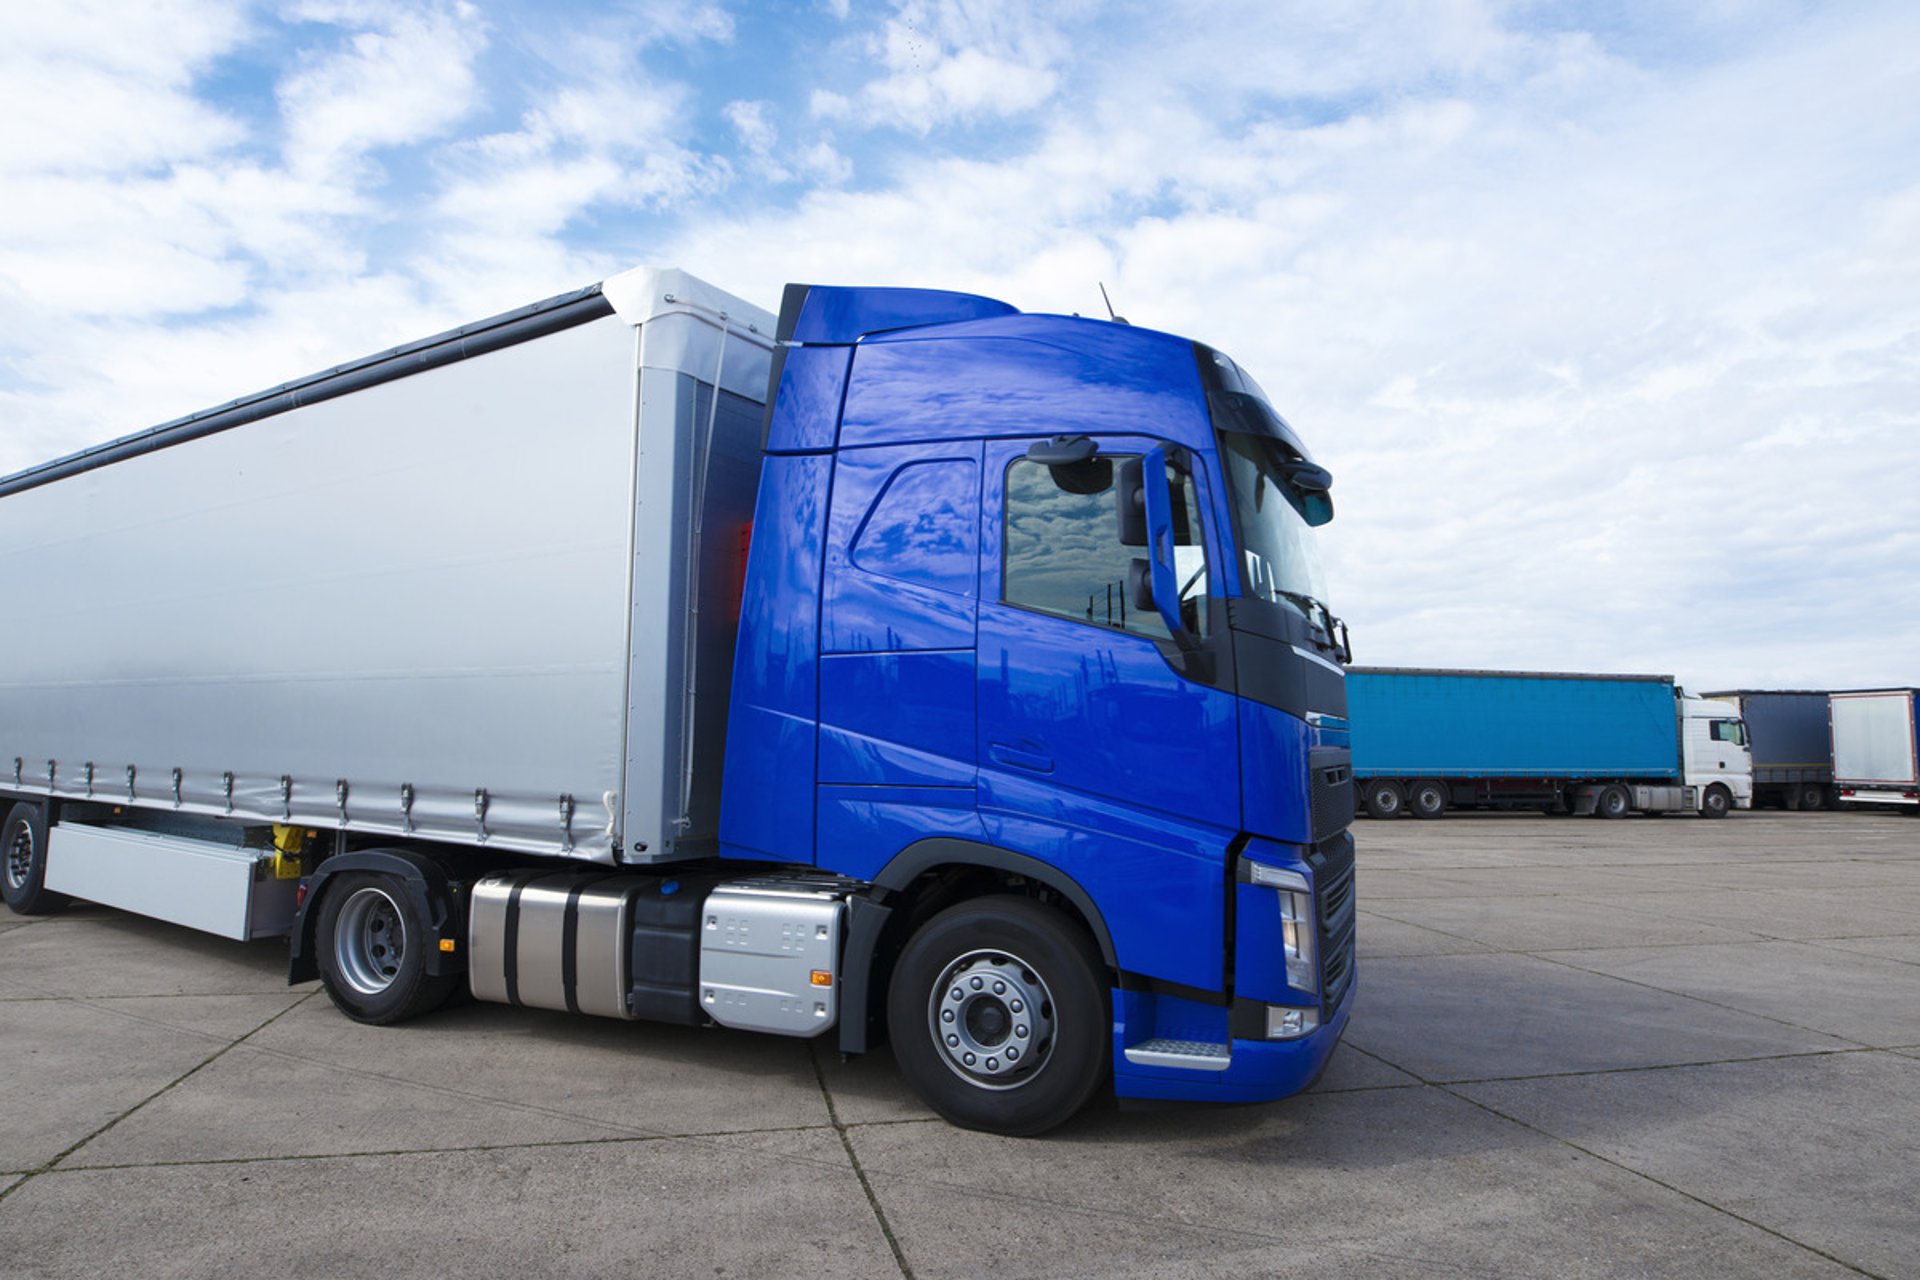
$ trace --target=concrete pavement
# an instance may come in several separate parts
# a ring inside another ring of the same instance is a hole
[[[281,944],[234,944],[94,907],[28,923],[0,913],[0,1275],[364,1274],[762,1276],[1330,1275],[1335,1276],[1920,1276],[1920,819],[1888,814],[1759,814],[1597,821],[1475,814],[1359,824],[1362,975],[1348,1040],[1313,1094],[1269,1106],[1091,1112],[1047,1139],[1023,1142],[961,1132],[927,1116],[883,1052],[847,1063],[804,1042],[463,1004],[401,1029],[348,1023],[312,986],[286,988]]]

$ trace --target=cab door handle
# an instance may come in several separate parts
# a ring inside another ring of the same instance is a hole
[[[1005,766],[1049,775],[1055,768],[1052,757],[1016,748],[1000,743],[992,743],[989,747],[989,758],[994,762]]]

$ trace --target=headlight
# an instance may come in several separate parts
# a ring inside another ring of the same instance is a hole
[[[1317,1010],[1282,1006],[1267,1006],[1266,1033],[1268,1039],[1295,1039],[1308,1034],[1318,1029],[1319,1019]]]
[[[1286,977],[1289,985],[1310,995],[1318,992],[1314,944],[1315,930],[1311,890],[1306,878],[1299,873],[1254,862],[1247,862],[1248,877],[1252,884],[1275,888],[1279,899]]]

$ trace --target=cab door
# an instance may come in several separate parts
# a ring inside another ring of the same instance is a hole
[[[975,599],[978,577],[979,443],[844,449],[836,462],[822,593],[819,692],[817,846],[838,871],[866,878],[906,845],[931,835],[976,838]]]
[[[1224,850],[1241,824],[1235,698],[1176,673],[1165,651],[1174,640],[1158,614],[1127,599],[1129,567],[1146,550],[1121,543],[1114,486],[1123,463],[1160,443],[1142,438],[1103,438],[1094,461],[1057,469],[1026,456],[1030,441],[991,441],[985,446],[980,602],[978,612],[978,789],[980,816],[993,842],[1041,857],[1068,872],[1098,900],[1123,908],[1133,952],[1122,965],[1208,989],[1221,984]],[[1204,527],[1205,479],[1196,475],[1177,478],[1175,507],[1181,514],[1177,560],[1196,626],[1206,626],[1208,569],[1221,563],[1215,532]]]

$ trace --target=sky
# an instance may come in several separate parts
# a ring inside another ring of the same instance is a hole
[[[1920,682],[1920,5],[1743,0],[1591,5],[1537,0],[1277,0],[1090,3],[1085,0],[645,0],[624,4],[322,0],[269,6],[226,0],[5,5],[0,25],[0,474],[372,352],[646,265],[675,265],[772,310],[785,282],[932,286],[991,294],[1028,311],[1103,314],[1101,283],[1130,321],[1217,345],[1255,376],[1333,476],[1338,518],[1321,531],[1330,594],[1363,664],[1674,673],[1693,688],[1835,688]]]

